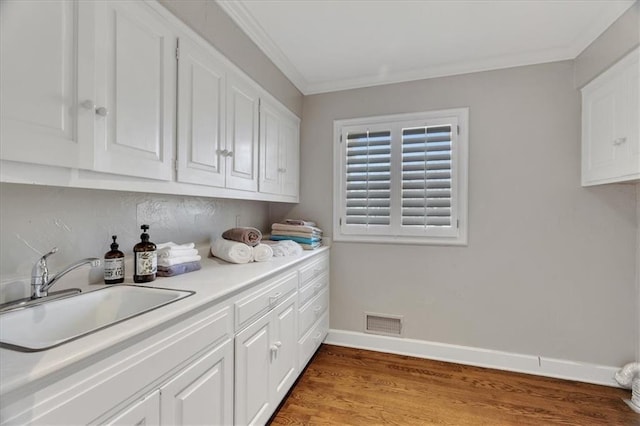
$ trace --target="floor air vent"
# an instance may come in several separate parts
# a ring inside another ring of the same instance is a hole
[[[383,314],[365,313],[365,332],[375,334],[394,336],[402,336],[402,325],[403,317],[401,316]]]

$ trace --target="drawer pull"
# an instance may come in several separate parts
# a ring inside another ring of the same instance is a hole
[[[315,268],[313,274],[314,277],[317,276],[323,272],[325,270],[322,268]]]
[[[278,300],[281,296],[281,292],[278,292],[271,296],[269,296],[269,304],[271,305],[277,302]]]
[[[317,283],[314,287],[314,293],[317,293],[323,286],[323,284],[321,283]]]
[[[625,137],[622,137],[618,138],[613,141],[613,145],[618,146],[626,142],[627,138]]]

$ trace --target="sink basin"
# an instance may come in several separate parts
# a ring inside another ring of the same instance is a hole
[[[150,311],[192,295],[195,292],[130,285],[117,285],[61,299],[55,300],[0,314],[0,346],[21,351],[31,352],[49,349]]]

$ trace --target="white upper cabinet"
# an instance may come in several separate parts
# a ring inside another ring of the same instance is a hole
[[[2,0],[0,19],[0,159],[5,167],[0,167],[2,182],[32,183],[75,187],[283,201],[298,201],[298,158],[299,120],[232,64],[209,43],[172,15],[157,2],[133,0],[105,1],[61,0],[38,1]],[[260,159],[260,104],[264,99],[265,105],[263,148],[265,155]],[[260,169],[262,178],[259,191]]]
[[[639,48],[637,48],[582,89],[582,185],[587,186],[607,183],[628,181],[640,179],[640,112],[639,108],[640,88],[640,75]]]
[[[210,46],[202,45],[191,39],[184,37],[179,39],[178,82],[178,126],[177,179],[181,182],[221,187],[225,186],[225,164],[224,147],[225,133],[224,129],[226,80],[224,66],[211,51]]]
[[[250,191],[257,191],[258,162],[259,102],[259,90],[249,81],[238,74],[231,73],[227,74],[226,108],[226,142],[224,154],[226,158],[226,188]]]
[[[96,86],[94,99],[81,99],[80,105],[95,112],[95,122],[92,169],[103,172],[165,180],[172,180],[172,157],[174,141],[175,81],[176,39],[171,29],[161,18],[159,14],[143,3],[130,1],[95,2],[96,14]]]
[[[78,3],[67,1],[30,2],[22,1],[3,1],[0,8],[0,159],[69,167],[78,167],[78,141],[76,133],[77,82],[80,77],[77,72],[76,63],[78,56],[75,42],[78,30]]]
[[[298,198],[299,169],[299,119],[283,108],[262,98],[260,106],[260,161],[259,192],[289,196]]]

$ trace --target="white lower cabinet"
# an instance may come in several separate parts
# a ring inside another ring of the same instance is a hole
[[[160,425],[160,391],[157,390],[152,393],[141,400],[133,404],[129,407],[102,424],[106,426],[120,426],[129,425],[133,426],[144,425]]]
[[[227,425],[233,423],[233,341],[228,339],[193,362],[162,386],[101,424],[106,425],[171,425],[178,426],[201,425]]]
[[[298,370],[296,345],[297,325],[297,291],[270,311],[251,324],[236,336],[235,371],[236,375],[235,392],[235,423],[239,425],[263,424],[267,421],[296,379]]]
[[[51,425],[232,425],[265,424],[273,414],[326,336],[329,324],[329,255],[327,251],[283,271],[207,308],[200,308],[188,317],[162,325],[159,331],[148,334],[135,342],[88,361],[82,361],[76,366],[26,384],[9,394],[3,394],[0,400],[0,425],[46,424]]]

